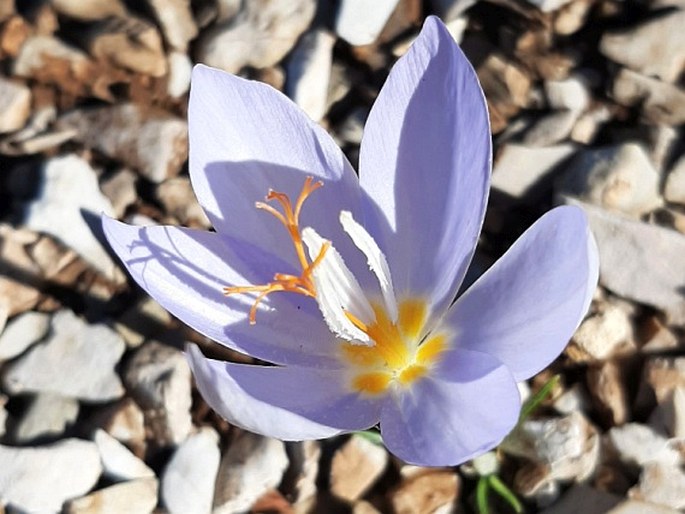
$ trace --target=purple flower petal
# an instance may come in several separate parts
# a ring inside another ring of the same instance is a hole
[[[560,354],[585,314],[598,279],[598,260],[595,245],[588,228],[586,218],[581,209],[569,206],[556,208],[543,216],[517,240],[507,253],[462,295],[448,313],[446,322],[455,331],[459,346],[491,354],[509,367],[518,381],[528,378],[545,367]]]
[[[204,357],[196,346],[190,344],[187,355],[200,392],[211,407],[231,423],[256,433],[285,440],[320,439],[344,432],[365,429],[377,424],[379,407],[377,400],[364,400],[346,390],[344,384],[345,372],[293,367],[268,367],[236,364],[208,359]]]
[[[214,233],[167,226],[134,227],[103,216],[103,225],[108,241],[137,283],[163,306],[182,321],[208,337],[238,351],[275,363],[340,367],[336,356],[336,341],[322,320],[315,301],[302,295],[279,293],[272,294],[263,303],[264,307],[257,312],[257,324],[250,325],[247,318],[253,302],[254,295],[224,295],[222,288],[228,284],[262,283],[271,279],[274,267],[288,272],[287,265],[247,244],[227,244],[227,239]]]
[[[263,200],[269,189],[287,193],[295,203],[307,175],[325,181],[325,186],[311,195],[304,204],[300,226],[311,226],[327,237],[341,238],[342,232],[337,218],[341,209],[358,211],[359,189],[354,172],[344,155],[323,128],[314,123],[284,95],[267,85],[233,76],[218,70],[199,65],[194,68],[189,105],[190,173],[195,193],[217,231],[272,251],[276,250],[283,259],[296,263],[291,241],[285,230],[274,217],[255,208],[255,202]]]
[[[478,239],[487,201],[491,163],[491,142],[486,104],[474,71],[445,28],[435,17],[426,20],[423,30],[409,51],[393,68],[371,111],[366,126],[360,154],[360,182],[372,203],[367,209],[381,211],[367,215],[366,227],[375,237],[388,259],[398,295],[407,292],[424,295],[434,301],[434,313],[440,315],[452,300],[468,266]]]
[[[419,380],[409,389],[387,398],[381,412],[381,431],[384,443],[390,451],[408,463],[431,466],[454,465],[461,463],[496,446],[509,432],[517,422],[520,406],[520,398],[516,384],[509,370],[492,356],[464,349],[455,349],[448,354],[430,376]]]

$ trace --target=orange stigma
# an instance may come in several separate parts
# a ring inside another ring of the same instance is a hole
[[[273,281],[263,285],[251,286],[232,286],[224,287],[223,291],[225,295],[237,294],[254,292],[259,293],[252,306],[249,313],[249,324],[255,324],[257,308],[263,299],[273,292],[282,291],[296,293],[311,297],[316,297],[316,289],[311,276],[313,270],[322,260],[331,243],[325,243],[314,260],[310,263],[304,248],[299,225],[299,217],[305,200],[316,190],[323,186],[323,182],[314,180],[310,175],[305,181],[294,207],[287,194],[271,190],[267,194],[266,201],[276,200],[282,207],[282,212],[264,202],[255,202],[256,208],[264,210],[276,217],[285,227],[292,240],[302,271],[299,276],[280,273],[275,273]]]

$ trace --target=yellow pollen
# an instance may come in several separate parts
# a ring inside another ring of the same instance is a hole
[[[306,254],[303,243],[299,223],[299,217],[305,200],[316,190],[323,186],[323,182],[315,181],[311,176],[306,178],[302,189],[294,206],[286,193],[270,190],[266,197],[266,202],[274,200],[282,206],[282,212],[265,202],[256,202],[255,207],[271,214],[283,224],[292,240],[296,254],[302,270],[299,276],[275,272],[273,281],[263,285],[251,286],[229,286],[222,288],[225,295],[248,293],[258,293],[249,313],[249,323],[255,325],[257,309],[262,300],[272,293],[280,291],[296,293],[311,297],[316,297],[316,289],[311,276],[312,272],[321,262],[330,246],[328,242],[323,245],[315,259],[310,262]]]
[[[373,372],[357,375],[353,380],[353,387],[356,391],[372,394],[378,394],[386,390],[392,379],[392,375],[387,372],[377,371],[379,372]]]
[[[409,338],[417,338],[424,326],[426,319],[426,303],[420,300],[409,299],[403,302],[399,305],[398,322],[400,329],[405,336]]]
[[[360,393],[375,395],[383,393],[394,383],[404,386],[408,386],[420,378],[426,375],[448,347],[449,339],[447,333],[441,332],[422,339],[427,319],[427,303],[421,299],[408,299],[398,303],[398,321],[393,323],[381,305],[372,304],[375,315],[374,323],[366,324],[350,313],[346,312],[348,319],[372,340],[373,345],[369,346],[342,343],[342,357],[348,364],[352,372],[351,388]]]
[[[425,375],[427,370],[425,366],[418,364],[412,364],[401,371],[399,375],[399,380],[403,385],[407,385],[413,382],[419,378]]]

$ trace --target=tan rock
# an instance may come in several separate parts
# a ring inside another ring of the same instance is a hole
[[[342,447],[337,450],[332,459],[330,475],[330,491],[336,496],[347,501],[352,502],[362,497],[382,474],[388,462],[388,453],[384,448],[358,436],[352,436]]]
[[[90,22],[104,19],[108,17],[124,17],[127,13],[124,3],[119,0],[51,0],[51,4],[58,13],[83,21]]]
[[[129,348],[134,348],[140,346],[145,340],[154,339],[168,329],[172,319],[170,314],[153,299],[150,297],[145,297],[130,307],[119,317],[115,323],[116,330],[121,334]]]
[[[630,412],[626,388],[623,378],[623,373],[620,365],[613,361],[609,361],[598,366],[589,368],[587,375],[588,388],[600,411],[607,423],[612,426],[621,425],[630,420]]]
[[[130,398],[124,398],[124,399],[109,406],[97,412],[90,421],[92,425],[102,428],[113,437],[119,441],[138,450],[143,450],[145,443],[145,435],[144,416],[142,411],[134,401]]]
[[[440,512],[450,512],[455,506],[460,494],[460,481],[458,475],[452,471],[446,470],[430,470],[403,481],[398,487],[389,493],[389,497],[393,510],[397,514],[433,513]]]
[[[158,481],[154,478],[147,478],[120,483],[98,490],[86,496],[67,502],[64,508],[64,514],[117,514],[125,512],[129,514],[149,514],[154,511],[157,501]]]
[[[36,80],[41,83],[57,85],[60,89],[67,93],[84,96],[90,94],[105,99],[112,98],[108,87],[114,79],[109,72],[105,72],[85,54],[79,50],[66,44],[56,37],[43,35],[37,35],[28,38],[22,44],[13,63],[13,74],[22,77]]]
[[[516,64],[508,60],[502,55],[493,51],[488,54],[476,69],[480,81],[490,108],[490,113],[493,133],[497,133],[504,129],[508,119],[516,114],[522,108],[528,106],[531,86],[531,79]],[[478,43],[474,42],[474,46]]]
[[[191,391],[191,375],[189,366],[182,352],[176,349],[155,341],[151,341],[138,348],[128,364],[124,373],[124,381],[129,392],[143,410],[146,427],[153,441],[160,446],[177,445],[186,439],[192,428],[190,409],[192,404]]]
[[[157,187],[156,194],[157,198],[162,204],[167,212],[179,220],[182,225],[206,228],[210,228],[210,223],[204,211],[198,202],[189,179],[186,177],[174,177],[163,182]]]
[[[677,387],[685,387],[685,357],[672,358],[664,357],[658,357],[649,360],[645,365],[644,374],[647,382],[653,389],[658,402],[665,400]]]
[[[8,311],[9,317],[31,309],[42,299],[40,288],[44,283],[51,282],[63,285],[72,285],[88,266],[79,259],[74,251],[67,249],[50,238],[25,229],[15,229],[8,225],[0,224],[0,303],[4,304]]]
[[[155,77],[161,77],[167,73],[167,64],[160,35],[155,26],[139,18],[129,17],[127,18],[108,18],[93,25],[91,29],[83,35],[85,47],[94,58],[117,67]]]
[[[572,344],[568,349],[569,354],[576,362],[582,362],[607,359],[622,353],[630,352],[635,350],[635,345],[633,341],[633,331],[632,322],[628,314],[621,306],[610,303],[602,303],[599,312],[583,321],[573,337]]]
[[[134,203],[139,198],[136,189],[136,175],[131,170],[124,168],[116,172],[100,184],[100,188],[102,192],[111,202],[114,216],[118,218],[122,218],[127,208]]]

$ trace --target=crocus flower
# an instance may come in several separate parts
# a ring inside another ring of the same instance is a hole
[[[333,140],[284,96],[270,87],[202,66],[194,69],[189,107],[190,173],[195,193],[217,232],[207,232],[169,226],[135,227],[104,218],[106,237],[135,280],[166,309],[205,336],[272,365],[248,365],[207,359],[192,345],[187,354],[199,389],[208,404],[231,423],[260,434],[286,440],[318,439],[379,425],[386,448],[405,461],[425,465],[457,465],[497,445],[516,423],[521,403],[516,384],[546,367],[561,351],[586,312],[597,281],[597,257],[583,212],[575,207],[560,207],[544,215],[469,289],[452,304],[474,252],[486,208],[491,167],[491,141],[485,101],[473,69],[438,19],[429,18],[414,45],[394,66],[369,115],[361,145],[359,179]]]

